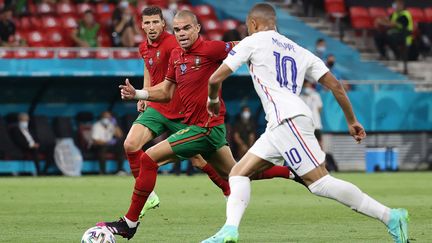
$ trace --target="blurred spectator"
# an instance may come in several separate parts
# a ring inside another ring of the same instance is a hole
[[[171,34],[173,31],[173,25],[172,27],[174,16],[178,10],[178,7],[177,0],[170,0],[168,6],[162,6],[162,14],[163,14],[166,25],[166,31],[170,32]]]
[[[313,121],[315,128],[314,134],[320,145],[323,149],[322,136],[322,131],[321,112],[323,105],[323,103],[319,93],[315,89],[312,83],[306,80],[303,85],[302,92],[300,96],[307,106],[311,109]],[[337,165],[333,157],[330,153],[326,153],[326,166],[329,171],[337,171],[338,169]]]
[[[39,143],[38,143],[33,131],[29,127],[29,117],[27,113],[20,113],[18,116],[18,123],[13,125],[9,130],[11,137],[13,141],[17,146],[23,150],[23,152],[30,156],[33,161],[34,161],[37,172],[39,175],[46,174],[47,170],[50,165],[54,164],[53,153],[53,148],[41,148]],[[39,153],[43,153],[46,159],[46,163],[44,169],[41,169],[39,157]]]
[[[337,68],[335,65],[336,63],[336,57],[332,54],[328,54],[326,60],[326,65],[337,80],[341,82],[344,87],[345,90],[351,90],[351,86],[349,84],[345,79],[346,79]]]
[[[112,35],[113,45],[117,47],[135,47],[135,35],[139,33],[138,27],[135,21],[134,14],[129,6],[129,2],[125,0],[121,0],[115,10],[114,10],[112,19],[113,29]]]
[[[84,13],[83,19],[80,21],[78,27],[71,34],[71,36],[77,46],[82,47],[97,47],[98,45],[98,34],[100,27],[100,25],[95,21],[93,13],[91,10],[86,10]]]
[[[92,150],[94,150],[99,161],[100,170],[100,174],[106,174],[106,161],[109,153],[113,153],[114,157],[117,162],[117,173],[125,173],[122,171],[124,158],[123,143],[123,133],[121,129],[117,124],[115,119],[110,112],[106,111],[101,114],[100,120],[93,124],[91,135],[92,142],[91,145]]]
[[[19,44],[15,39],[15,34],[16,28],[14,23],[12,17],[13,14],[11,9],[5,8],[1,10],[0,11],[0,46],[9,47],[18,46]]]
[[[247,106],[243,106],[241,110],[240,116],[234,125],[233,130],[233,137],[234,143],[236,150],[236,159],[240,159],[248,150],[252,146],[256,139],[256,124],[251,115],[251,109]]]
[[[323,60],[324,60],[325,55],[327,50],[326,47],[326,43],[324,39],[321,38],[316,41],[316,43],[314,53],[316,56]]]
[[[245,38],[248,34],[246,25],[242,23],[243,24],[238,25],[236,29],[229,30],[224,33],[222,40],[226,42],[233,41],[239,41]]]
[[[413,44],[413,31],[414,25],[412,17],[409,11],[405,9],[403,0],[396,0],[393,4],[394,11],[389,18],[380,18],[376,19],[375,24],[378,30],[376,32],[374,37],[376,46],[380,54],[380,58],[387,61],[388,57],[386,51],[386,46],[388,46],[393,52],[396,59],[402,59],[402,50],[408,51],[410,46]]]

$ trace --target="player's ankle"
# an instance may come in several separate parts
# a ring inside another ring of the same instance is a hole
[[[138,221],[135,221],[129,220],[126,216],[122,217],[126,220],[125,221],[127,224],[129,228],[133,228],[137,227]]]

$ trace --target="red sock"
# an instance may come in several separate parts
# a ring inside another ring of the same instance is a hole
[[[141,158],[144,153],[141,149],[139,151],[126,153],[128,161],[130,166],[131,172],[133,174],[134,178],[137,178],[139,174],[140,170],[140,164]]]
[[[289,167],[285,166],[274,166],[260,173],[253,177],[254,180],[269,179],[273,178],[278,177],[289,179],[291,173]]]
[[[156,162],[151,159],[146,153],[143,153],[141,157],[141,165],[139,174],[136,179],[130,207],[126,215],[125,215],[129,220],[134,221],[138,221],[139,215],[146,202],[149,195],[153,190],[155,186],[157,175],[158,166]]]
[[[207,163],[202,169],[202,171],[206,173],[208,176],[214,183],[216,185],[222,190],[224,195],[227,196],[231,195],[230,194],[230,189],[228,181],[225,180],[219,176],[219,175],[209,163]]]

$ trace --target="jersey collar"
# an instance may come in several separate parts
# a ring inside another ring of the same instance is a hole
[[[163,40],[169,35],[165,30],[163,33],[162,31],[162,33],[157,40],[154,41],[150,44],[148,41],[147,39],[147,46],[156,47],[158,47]]]

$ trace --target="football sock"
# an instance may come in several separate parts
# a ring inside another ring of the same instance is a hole
[[[130,207],[126,215],[125,215],[129,220],[134,221],[138,221],[138,218],[143,207],[149,196],[153,190],[155,186],[157,175],[158,166],[156,162],[151,159],[146,153],[143,153],[141,163],[139,175],[136,179]]]
[[[370,197],[364,193],[356,186],[350,183],[333,177],[329,175],[326,175],[313,183],[308,187],[311,192],[316,195],[336,200],[356,211],[371,217],[378,219],[387,225],[390,217],[390,209]]]
[[[140,170],[140,164],[141,158],[144,153],[141,149],[135,152],[130,152],[126,153],[128,161],[130,166],[131,172],[133,174],[134,178],[137,178],[139,174]]]
[[[132,221],[127,218],[128,217],[123,217],[127,224],[129,228],[133,228],[137,227],[138,221]]]
[[[252,179],[254,180],[269,179],[277,177],[285,178],[289,179],[292,174],[290,171],[289,167],[285,166],[274,166],[270,168],[253,176]]]
[[[230,189],[229,184],[226,180],[219,176],[219,175],[209,163],[207,163],[202,169],[202,171],[206,173],[208,176],[213,182],[216,185],[223,191],[223,193],[225,196],[229,196],[230,194]]]
[[[249,177],[241,176],[233,176],[229,178],[229,183],[231,190],[231,194],[228,198],[226,211],[227,219],[225,225],[229,225],[233,226],[238,227],[245,210],[250,200],[250,196],[251,190],[250,181]]]

